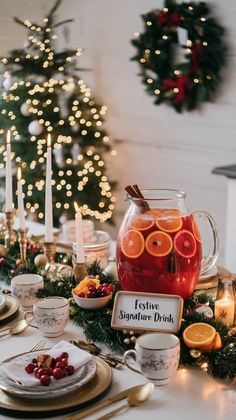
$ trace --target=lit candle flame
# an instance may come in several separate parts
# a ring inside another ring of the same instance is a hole
[[[10,144],[11,140],[11,131],[9,130],[8,129],[7,134],[6,140],[7,144]]]
[[[21,181],[22,176],[21,169],[19,166],[17,172],[17,177],[18,181]]]
[[[79,206],[78,206],[77,202],[74,202],[74,206],[76,213],[80,212]]]
[[[51,147],[51,135],[49,132],[47,139],[47,146],[48,148]]]

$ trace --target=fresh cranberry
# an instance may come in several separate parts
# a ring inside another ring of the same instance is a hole
[[[36,378],[39,370],[39,368],[38,367],[35,367],[33,373]]]
[[[96,291],[96,286],[94,285],[90,285],[92,286],[89,286],[88,290],[91,291]]]
[[[48,373],[49,376],[53,376],[53,369],[54,368],[50,367],[47,369]]]
[[[63,359],[64,358],[68,359],[69,355],[67,352],[63,352],[63,354],[62,352],[60,357]]]
[[[68,364],[68,359],[67,358],[63,358],[61,363],[63,367],[64,366],[67,366]]]
[[[32,361],[33,364],[37,365],[37,359],[35,358],[33,358]]]
[[[35,365],[31,363],[29,364],[25,367],[25,371],[29,374],[33,373],[34,369],[35,369]]]
[[[104,287],[109,287],[110,284],[107,282],[106,282],[101,285]]]
[[[82,292],[78,294],[78,297],[84,298],[85,296],[84,292]]]
[[[48,375],[48,369],[46,368],[40,368],[37,373],[38,377],[45,376],[43,375]]]
[[[112,293],[115,289],[115,285],[113,284],[109,284],[108,288]]]
[[[53,375],[55,379],[63,379],[61,378],[65,377],[65,373],[63,369],[58,367],[59,368],[54,368],[53,371]]]
[[[55,368],[62,368],[63,366],[62,362],[57,362],[55,366]]]
[[[87,294],[87,298],[92,298],[96,297],[96,292],[90,291],[92,292],[88,292]]]
[[[40,381],[43,386],[48,386],[50,384],[51,380],[50,376],[48,375],[43,375],[40,377]]]
[[[69,376],[73,375],[75,370],[74,367],[75,366],[69,365],[68,365],[66,369],[67,372]]]
[[[57,362],[61,362],[62,358],[59,356],[55,358],[56,363]]]
[[[103,288],[103,284],[100,284],[97,289],[97,290],[101,290]]]

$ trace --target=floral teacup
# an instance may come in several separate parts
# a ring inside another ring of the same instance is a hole
[[[127,367],[132,370],[141,374],[150,380],[156,385],[164,385],[170,382],[172,377],[178,368],[180,356],[180,341],[176,335],[164,333],[148,333],[140,336],[136,341],[135,350],[128,350],[124,356],[124,361]],[[129,364],[128,359],[130,355],[134,355],[141,370],[135,368]]]
[[[36,294],[39,289],[44,287],[43,277],[37,274],[22,274],[12,278],[11,283],[12,293],[14,297],[18,298],[21,304],[25,308],[29,308],[33,307],[34,303],[38,300]]]

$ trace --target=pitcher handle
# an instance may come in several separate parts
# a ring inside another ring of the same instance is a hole
[[[211,246],[208,255],[202,259],[201,266],[201,270],[200,275],[201,275],[205,273],[211,269],[215,264],[218,258],[219,254],[219,235],[217,226],[215,221],[209,213],[205,211],[197,211],[192,213],[194,215],[192,216],[201,217],[205,217],[208,221],[210,225],[212,234],[213,241],[211,242]]]

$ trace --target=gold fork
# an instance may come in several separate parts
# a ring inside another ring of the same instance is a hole
[[[28,351],[30,352],[34,351],[41,350],[45,347],[46,343],[46,340],[41,339]]]

